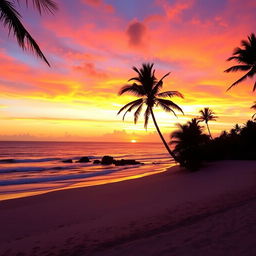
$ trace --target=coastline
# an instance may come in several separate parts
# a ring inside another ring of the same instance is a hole
[[[223,161],[209,164],[198,172],[189,173],[176,167],[171,168],[165,172],[137,179],[97,186],[63,190],[35,196],[4,201],[0,201],[0,224],[3,231],[0,235],[0,255],[15,255],[19,253],[26,255],[109,255],[114,255],[112,249],[121,245],[125,255],[129,255],[129,246],[125,245],[144,239],[151,239],[169,231],[176,227],[176,232],[187,223],[229,208],[242,202],[253,201],[256,197],[256,161]],[[155,249],[159,246],[154,242]],[[183,240],[181,231],[179,235]]]
[[[3,201],[16,199],[41,195],[63,190],[66,190],[80,188],[95,186],[99,186],[107,184],[111,184],[113,183],[120,182],[128,180],[132,180],[160,173],[165,172],[168,168],[162,166],[158,166],[158,167],[153,169],[146,165],[144,166],[140,166],[139,168],[139,172],[135,174],[127,176],[125,173],[116,177],[112,175],[109,177],[104,176],[97,178],[97,176],[95,177],[87,178],[86,180],[78,182],[74,182],[74,184],[67,186],[62,186],[58,188],[52,188],[46,189],[42,191],[39,190],[35,191],[31,191],[17,192],[9,193],[3,194],[5,193],[0,193],[0,204],[2,200]],[[50,183],[46,183],[46,186],[50,186]],[[170,168],[175,166],[175,164],[173,163]],[[136,169],[136,167],[134,168],[132,169]],[[44,185],[43,182],[42,185]],[[27,186],[27,184],[24,185]]]
[[[131,178],[141,177],[148,174],[164,170],[174,163],[167,153],[163,152],[162,143],[137,143],[136,145],[132,143],[91,143],[61,142],[57,143],[45,142],[13,142],[13,145],[1,144],[0,171],[1,176],[0,181],[0,200],[7,200],[13,198],[31,196],[64,189],[71,189],[75,187],[84,187],[119,181]],[[109,150],[111,147],[111,156],[117,161],[122,159],[127,160],[135,160],[143,164],[140,165],[134,164],[118,164],[102,165],[100,162],[104,156],[109,156]],[[155,150],[152,154],[152,146]]]

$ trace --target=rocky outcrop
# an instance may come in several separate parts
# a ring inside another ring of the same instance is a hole
[[[113,164],[117,166],[131,165],[135,165],[144,164],[133,159],[125,159],[117,160],[113,158],[115,157],[109,156],[103,156],[101,160],[94,160],[93,163],[94,164],[110,165]],[[82,157],[76,162],[81,163],[86,163],[90,162],[90,159],[87,157]],[[62,160],[63,163],[73,163],[73,160],[71,159],[65,159],[67,160]],[[10,160],[12,159],[7,159],[7,161]]]
[[[16,161],[13,159],[2,159],[1,158],[0,163],[13,163]]]
[[[61,162],[66,163],[73,163],[73,160],[71,159],[66,159],[68,160],[64,160]]]
[[[126,159],[122,159],[120,160],[115,160],[115,163],[113,163],[117,166],[132,165],[136,165],[143,164],[135,160],[131,159],[128,159],[124,160]]]
[[[115,160],[114,159],[112,156],[104,156],[101,161],[101,164],[104,165],[108,165],[113,164]]]
[[[78,162],[83,163],[91,162],[90,161],[88,157],[83,157],[79,159]]]
[[[109,165],[113,164],[117,166],[132,165],[138,165],[143,163],[137,161],[133,159],[127,159],[115,160],[114,157],[110,156],[104,156],[101,161],[99,160],[95,160],[94,163],[95,164]]]

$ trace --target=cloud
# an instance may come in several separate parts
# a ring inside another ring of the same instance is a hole
[[[132,46],[139,46],[143,44],[145,35],[146,33],[146,27],[143,23],[136,21],[134,22],[133,22],[128,26],[127,31],[126,31],[129,38],[129,44]]]
[[[157,3],[161,6],[162,6],[165,12],[167,19],[172,20],[178,20],[180,19],[180,15],[186,10],[192,7],[194,2],[194,0],[189,0],[183,1],[185,0],[179,0],[174,3],[170,4],[169,1],[165,0],[158,0]]]
[[[68,121],[85,122],[96,122],[113,123],[120,123],[120,120],[116,120],[102,119],[99,121],[99,119],[80,118],[70,118],[52,117],[26,117],[19,116],[15,117],[4,117],[0,119],[5,120],[35,120],[52,121]]]
[[[84,3],[92,7],[97,8],[102,8],[104,11],[109,12],[113,12],[114,10],[113,6],[109,4],[107,4],[102,0],[83,0],[83,4]]]
[[[104,72],[96,69],[95,64],[91,63],[86,63],[85,61],[82,65],[78,66],[74,66],[74,70],[81,71],[79,72],[83,72],[87,75],[91,77],[103,79],[103,78],[107,78],[109,76]]]
[[[254,30],[256,1],[225,0],[221,1],[201,0],[194,1],[188,0],[147,0],[142,1],[84,0],[78,1],[62,0],[60,4],[61,9],[53,16],[45,16],[40,24],[31,22],[24,17],[26,24],[31,24],[31,32],[40,44],[52,65],[51,69],[31,54],[23,53],[21,49],[16,46],[16,41],[8,40],[1,36],[0,63],[0,87],[1,101],[6,107],[1,109],[5,116],[15,117],[20,113],[27,113],[30,117],[35,112],[40,112],[40,117],[48,116],[50,112],[54,117],[79,118],[87,117],[93,120],[94,116],[120,120],[120,125],[102,121],[102,129],[97,123],[89,133],[97,129],[97,133],[104,133],[113,131],[113,129],[124,130],[129,126],[129,132],[141,127],[121,122],[121,117],[116,117],[116,113],[121,106],[135,99],[129,96],[118,97],[117,93],[119,88],[126,83],[128,78],[134,76],[131,66],[139,66],[144,62],[154,62],[158,78],[171,70],[171,75],[165,79],[164,90],[177,90],[185,94],[185,100],[181,101],[175,98],[175,102],[185,108],[187,114],[197,113],[198,109],[211,104],[218,114],[226,112],[236,120],[241,117],[245,119],[253,113],[249,109],[256,95],[250,94],[254,80],[248,80],[229,91],[225,92],[228,86],[243,75],[239,73],[227,74],[222,71],[236,63],[224,61],[232,54],[233,49]],[[81,129],[81,124],[72,120],[60,121],[59,127],[63,132],[68,122],[72,125],[71,130]],[[20,130],[20,124],[33,123],[25,119],[20,121],[10,120],[10,126],[3,128],[8,132],[11,126]],[[159,122],[165,133],[171,126],[163,126],[166,119],[160,115]],[[109,12],[107,6],[110,1],[116,9],[113,13]],[[25,99],[31,102],[25,109],[21,99]],[[149,12],[142,13],[146,1]],[[217,123],[225,123],[226,118],[219,119]],[[235,110],[228,109],[236,103]],[[136,10],[132,7],[136,1]],[[143,132],[143,121],[140,121]],[[41,129],[35,125],[35,130]]]

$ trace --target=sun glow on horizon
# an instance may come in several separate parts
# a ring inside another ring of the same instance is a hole
[[[129,142],[133,143],[137,143],[137,140],[133,139]]]

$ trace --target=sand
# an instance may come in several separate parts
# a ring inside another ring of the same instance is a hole
[[[223,161],[209,164],[198,172],[190,173],[175,167],[171,168],[166,172],[149,176],[143,178],[98,186],[65,190],[31,197],[9,200],[0,202],[0,255],[107,255],[210,255],[241,255],[245,256],[256,255],[256,161]]]

